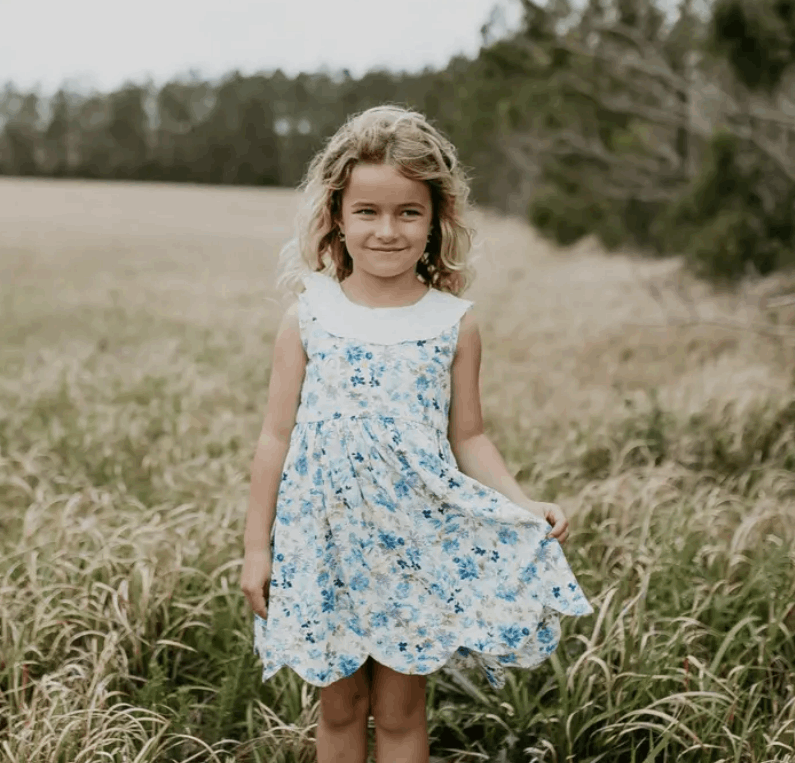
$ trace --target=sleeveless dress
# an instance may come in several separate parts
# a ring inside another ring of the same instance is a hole
[[[271,535],[272,567],[267,620],[254,615],[254,651],[262,661],[264,682],[286,664],[309,684],[322,688],[355,672],[369,656],[400,673],[425,675],[444,667],[481,669],[494,689],[505,686],[504,667],[534,668],[557,648],[560,637],[559,615],[585,616],[593,611],[569,567],[557,539],[546,539],[550,524],[458,470],[447,436],[451,383],[450,369],[456,347],[460,321],[472,302],[432,288],[413,306],[372,309],[349,301],[336,280],[320,272],[306,275],[298,304],[300,335],[308,359],[297,414],[283,469]]]

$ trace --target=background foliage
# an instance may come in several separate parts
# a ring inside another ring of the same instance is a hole
[[[348,115],[379,103],[394,102],[420,109],[451,137],[472,175],[476,203],[524,216],[557,243],[568,244],[594,233],[609,250],[630,246],[652,255],[685,254],[695,270],[709,278],[733,280],[750,268],[762,273],[793,265],[792,203],[795,184],[795,90],[791,64],[795,56],[795,0],[680,0],[673,14],[653,0],[588,0],[575,6],[567,0],[519,0],[524,11],[520,29],[506,31],[496,11],[482,29],[482,47],[476,59],[453,58],[444,70],[413,74],[372,71],[357,79],[346,73],[315,72],[289,77],[280,71],[245,77],[236,72],[217,84],[194,78],[170,82],[161,88],[130,84],[113,93],[87,95],[61,90],[49,101],[7,85],[0,98],[0,172],[10,175],[64,176],[295,187],[312,155]]]

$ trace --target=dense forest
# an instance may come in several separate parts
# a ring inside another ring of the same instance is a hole
[[[652,255],[683,254],[696,272],[715,279],[732,280],[752,270],[763,274],[795,265],[795,66],[795,0],[679,0],[674,13],[652,0],[589,0],[575,8],[568,0],[519,0],[524,11],[520,27],[506,32],[495,12],[481,30],[482,44],[477,58],[454,57],[444,69],[409,74],[374,70],[357,79],[347,73],[304,73],[291,77],[278,70],[246,77],[237,72],[214,84],[195,76],[156,87],[129,83],[116,92],[84,94],[61,89],[50,99],[19,91],[9,83],[0,94],[0,174],[225,184],[296,186],[314,152],[349,114],[387,101],[420,109],[453,140],[470,172],[475,203],[526,217],[541,231],[563,245],[595,233],[610,251],[627,245]]]

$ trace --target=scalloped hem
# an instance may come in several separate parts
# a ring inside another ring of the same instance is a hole
[[[365,650],[363,657],[347,660],[355,666],[347,674],[341,672],[320,680],[310,676],[310,672],[302,669],[300,665],[294,665],[284,662],[270,669],[263,668],[261,681],[266,682],[284,667],[289,668],[304,681],[319,688],[324,688],[337,681],[352,675],[364,665],[369,657],[403,675],[429,675],[445,668],[479,670],[486,678],[493,689],[502,689],[505,684],[504,672],[506,668],[532,670],[547,661],[559,645],[559,639],[551,643],[548,651],[527,662],[500,662],[501,657],[516,657],[519,651],[500,655],[492,655],[462,644],[432,665],[426,664],[422,666],[425,670],[416,670],[406,674],[404,666],[394,666],[391,660]],[[255,643],[253,653],[262,658]]]

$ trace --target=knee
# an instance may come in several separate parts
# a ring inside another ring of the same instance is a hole
[[[350,699],[337,696],[324,697],[321,692],[320,708],[322,720],[329,728],[343,728],[363,721],[366,722],[370,713],[370,700],[369,695],[355,693]]]
[[[425,714],[426,710],[424,697],[415,695],[411,697],[394,696],[387,698],[381,698],[378,702],[373,704],[372,711],[375,725],[380,729],[389,732],[401,732],[414,728],[420,723],[426,720]]]

